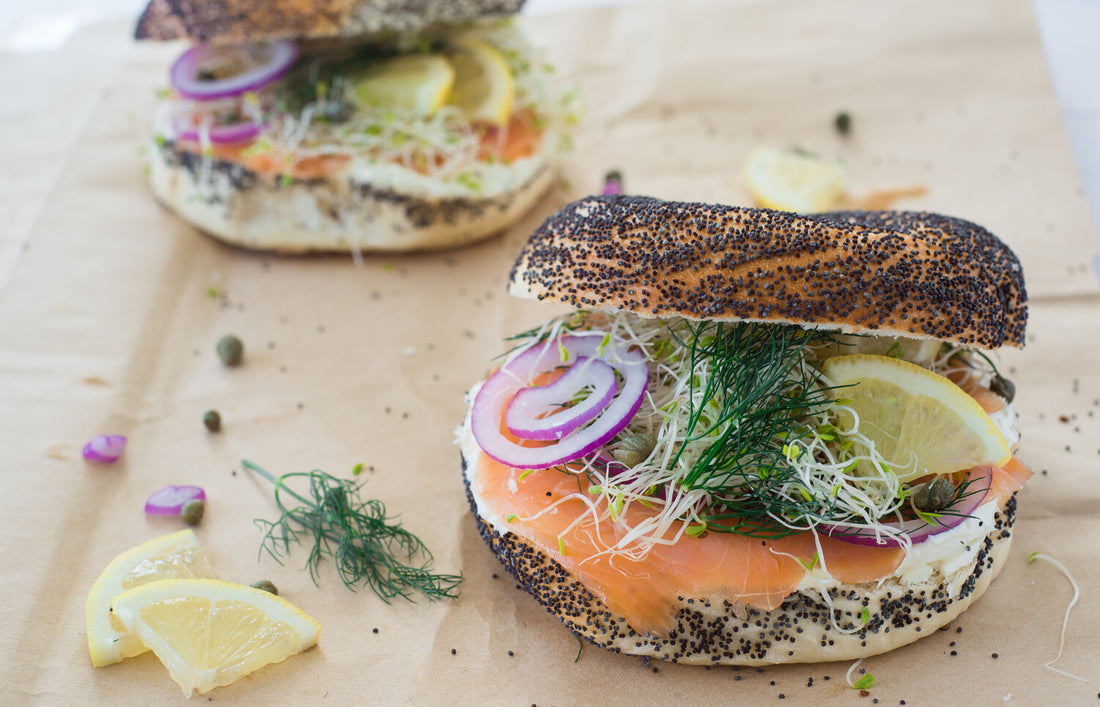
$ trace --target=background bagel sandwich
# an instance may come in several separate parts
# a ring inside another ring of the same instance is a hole
[[[307,6],[295,0],[180,3],[152,0],[134,30],[137,39],[192,41],[168,72],[171,86],[158,105],[149,153],[149,180],[155,197],[182,217],[217,238],[245,247],[283,252],[339,252],[402,251],[450,247],[479,240],[501,231],[523,215],[554,182],[554,157],[567,142],[565,124],[573,119],[571,97],[560,94],[550,80],[553,67],[539,60],[509,18],[520,9],[523,0],[484,0],[380,3],[369,0],[336,0]]]
[[[530,238],[512,270],[511,294],[570,304],[578,309],[513,338],[499,368],[468,392],[469,411],[459,434],[467,492],[481,535],[521,585],[578,635],[610,650],[684,663],[747,665],[845,660],[877,654],[909,643],[947,624],[986,590],[1008,556],[1017,492],[1031,474],[1014,456],[1019,438],[1011,402],[1015,391],[982,350],[1023,345],[1028,306],[1019,261],[999,239],[973,223],[928,213],[852,212],[817,216],[609,195],[575,201],[547,220]]]

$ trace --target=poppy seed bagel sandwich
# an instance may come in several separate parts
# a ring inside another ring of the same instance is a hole
[[[137,23],[137,39],[188,39],[193,42],[169,69],[170,85],[158,102],[148,156],[150,185],[156,198],[188,222],[224,241],[249,248],[290,253],[408,251],[451,247],[478,241],[504,230],[530,210],[555,182],[557,154],[568,146],[567,126],[575,121],[574,94],[560,91],[551,65],[541,61],[510,18],[523,5],[521,0],[412,1],[408,0],[333,0],[324,3],[191,0],[152,0]]]
[[[577,309],[510,338],[496,368],[467,393],[467,416],[457,432],[468,498],[482,538],[523,587],[578,636],[613,651],[682,663],[745,665],[856,659],[901,647],[946,625],[983,594],[1008,558],[1018,492],[1032,473],[1014,456],[1019,443],[1013,384],[999,373],[990,351],[1024,344],[1026,292],[1019,262],[1008,246],[974,223],[927,212],[850,212],[805,216],[782,212],[621,196],[580,199],[550,217],[530,238],[513,267],[509,290],[516,296],[569,303]]]

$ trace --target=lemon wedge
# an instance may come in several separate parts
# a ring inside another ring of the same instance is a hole
[[[373,63],[356,78],[354,83],[358,98],[365,104],[380,106],[389,106],[406,109],[423,116],[433,115],[450,98],[455,79],[455,70],[446,58],[438,54],[406,54]]]
[[[460,38],[452,43],[449,58],[455,70],[454,88],[449,102],[457,106],[470,120],[490,123],[496,126],[507,124],[512,112],[515,93],[514,78],[506,60],[499,50],[489,44],[473,38]]]
[[[1012,458],[1009,447],[991,419],[976,401],[948,379],[917,365],[890,357],[870,354],[836,356],[825,361],[821,369],[832,385],[852,386],[833,390],[832,395],[839,399],[846,399],[859,418],[859,431],[873,442],[875,448],[893,468],[901,480],[905,481],[931,474],[947,474],[983,465],[1003,466]],[[851,413],[841,412],[849,418],[841,423],[848,427],[854,422]]]
[[[751,195],[761,207],[800,213],[812,213],[826,211],[836,207],[847,187],[847,174],[842,165],[813,154],[798,150],[782,150],[771,147],[758,147],[751,152],[744,166],[744,176]]]
[[[281,597],[259,589],[212,579],[165,579],[144,584],[115,597],[111,607],[120,622],[156,654],[187,697],[229,684],[268,664],[279,662],[316,644],[321,627],[317,622]]]
[[[150,540],[119,555],[102,572],[90,591],[86,603],[87,636],[92,664],[97,667],[111,664],[148,650],[137,637],[127,632],[111,615],[110,608],[112,599],[126,590],[154,580],[173,578],[212,578],[216,576],[190,528]]]

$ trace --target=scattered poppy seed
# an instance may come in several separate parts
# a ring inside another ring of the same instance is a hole
[[[458,654],[457,653],[456,649],[452,648],[451,650],[451,654],[454,655]]]
[[[999,656],[998,653],[992,653],[992,656],[990,656],[994,659],[998,659]]]
[[[372,629],[372,633],[376,634],[379,633],[379,629],[376,627]]]

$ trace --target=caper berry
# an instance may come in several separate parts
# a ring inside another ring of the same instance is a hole
[[[955,488],[951,481],[941,476],[931,481],[918,487],[913,496],[914,506],[919,510],[925,512],[937,512],[950,506],[955,497]]]
[[[232,335],[227,335],[219,339],[216,345],[216,351],[219,358],[225,366],[235,367],[240,364],[243,358],[243,344],[240,339]]]
[[[251,587],[265,591],[275,595],[278,595],[277,587],[270,581],[265,579],[256,581],[250,584]]]
[[[842,134],[845,135],[849,134],[851,129],[851,118],[850,114],[844,111],[842,111],[837,113],[834,119],[834,125],[837,131]]]
[[[999,375],[995,375],[990,384],[990,390],[1003,398],[1009,403],[1013,401],[1015,393],[1015,387],[1012,381]]]
[[[205,506],[204,501],[198,499],[194,499],[184,504],[181,509],[180,515],[184,522],[191,526],[198,525],[204,514]]]
[[[204,413],[202,420],[204,425],[209,432],[218,432],[221,428],[221,418],[219,412],[215,410],[209,410]]]

